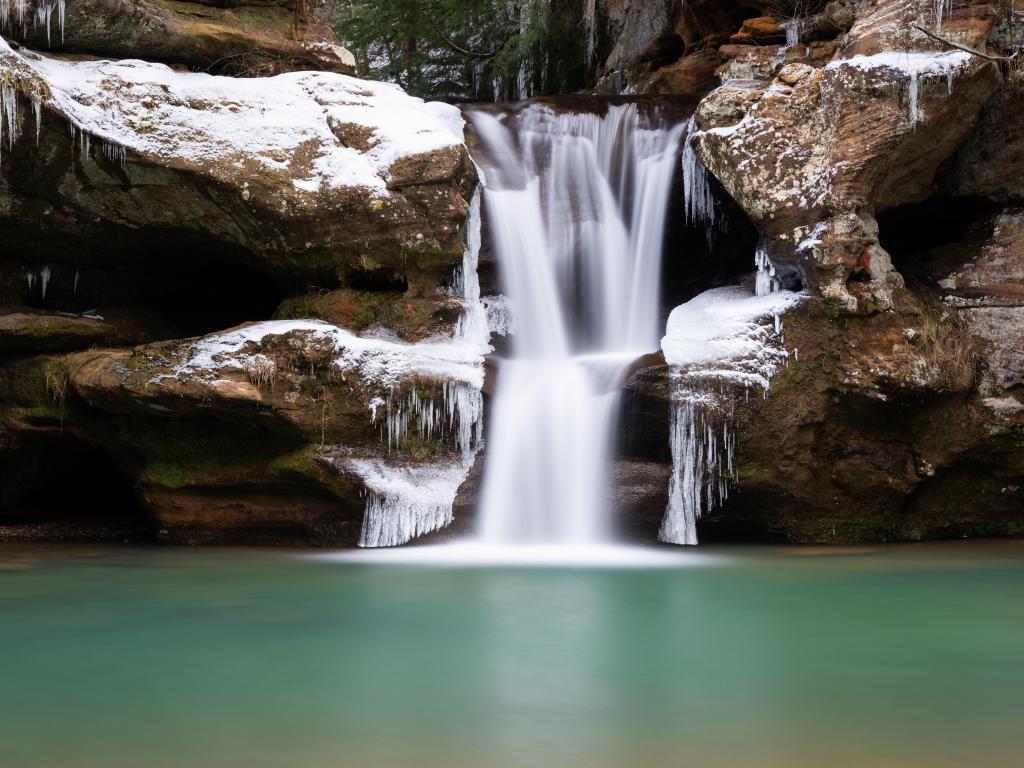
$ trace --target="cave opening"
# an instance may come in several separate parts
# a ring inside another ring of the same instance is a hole
[[[685,211],[682,169],[674,176],[667,216],[662,263],[662,314],[666,320],[672,309],[711,288],[732,284],[753,272],[758,236],[756,229],[745,212],[728,194],[718,181],[708,174],[717,206],[716,221],[709,228],[702,222],[687,222]]]
[[[226,329],[245,322],[271,319],[286,294],[284,287],[271,275],[240,260],[237,254],[225,254],[217,249],[194,244],[173,249],[176,255],[167,254],[164,242],[144,258],[105,260],[91,258],[91,254],[83,254],[81,261],[10,261],[0,267],[7,289],[6,304],[32,309],[75,314],[93,314],[115,322],[126,322],[145,329],[144,338],[162,339],[201,335]]]
[[[938,278],[966,262],[973,256],[987,232],[984,223],[997,208],[993,203],[982,198],[936,196],[921,202],[898,206],[887,210],[878,215],[879,243],[889,254],[896,269],[912,283],[933,283]]]
[[[90,540],[104,539],[146,541],[155,538],[155,524],[138,502],[132,478],[126,468],[119,466],[104,448],[65,432],[54,430],[19,433],[17,450],[0,455],[0,486],[0,525],[20,527],[27,530],[26,536],[31,537],[31,530],[58,532],[61,539],[84,538]]]

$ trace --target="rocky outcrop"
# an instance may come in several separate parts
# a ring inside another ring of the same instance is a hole
[[[143,58],[219,74],[262,76],[301,70],[322,70],[354,75],[356,62],[350,53],[338,44],[332,29],[315,21],[296,1],[276,3],[212,3],[171,0],[26,0],[6,5],[0,19],[6,36],[39,50],[124,58]]]
[[[328,324],[312,321],[272,321],[194,340],[157,343],[132,349],[95,349],[44,361],[36,357],[11,371],[0,432],[9,436],[12,456],[30,456],[23,443],[30,434],[41,445],[79,440],[115,458],[160,537],[179,542],[265,541],[274,543],[391,545],[450,522],[455,494],[468,473],[481,438],[483,360],[474,347],[455,342],[412,345],[362,337]],[[408,497],[408,477],[421,478]],[[59,418],[61,433],[47,432]]]
[[[337,74],[348,67],[297,57],[330,53],[296,7],[287,3],[189,4],[171,1],[133,4],[69,2],[63,45],[51,36],[53,49],[131,55],[130,61],[102,61],[37,52],[0,39],[0,326],[0,475],[0,538],[98,536],[105,509],[119,508],[134,516],[103,524],[112,535],[154,535],[172,541],[393,545],[447,524],[480,440],[483,364],[479,342],[455,338],[467,304],[464,234],[476,173],[463,141],[461,116],[454,106],[423,103],[393,86]],[[274,67],[254,71],[207,62],[238,50],[250,64],[274,59]],[[245,75],[316,69],[255,79],[186,72],[156,61]],[[15,37],[41,46],[39,26],[17,27]],[[64,475],[68,489],[49,483],[48,471]],[[276,321],[222,331],[242,320],[268,320]],[[70,489],[79,481],[87,489],[78,503]]]
[[[946,51],[910,26],[918,20],[916,4],[894,0],[875,4],[849,31],[840,56],[822,68],[791,60],[766,80],[725,85],[701,103],[696,120],[702,131],[694,140],[696,153],[760,229],[766,253],[778,270],[795,270],[810,288],[856,312],[891,306],[892,291],[901,284],[878,240],[874,215],[890,207],[926,198],[936,187],[938,172],[975,128],[983,106],[1000,85],[996,66],[962,51]],[[974,17],[963,25],[947,24],[946,31],[968,45],[982,46],[994,20]]]
[[[776,372],[763,399],[719,384],[704,394],[714,404],[714,430],[727,423],[736,439],[730,491],[699,524],[701,540],[748,538],[812,542],[901,540],[1024,533],[1024,319],[1021,315],[1021,193],[1017,169],[1024,146],[1016,128],[1020,100],[1014,72],[991,60],[945,45],[914,28],[938,29],[933,6],[896,0],[868,4],[832,3],[804,22],[784,41],[769,21],[753,13],[713,37],[637,82],[641,88],[718,56],[720,85],[700,101],[696,112],[690,189],[703,183],[703,167],[716,179],[707,192],[728,193],[757,227],[761,240],[757,258],[766,285],[803,288],[811,298],[782,318],[788,361]],[[627,378],[621,454],[625,488],[644,487],[645,470],[624,468],[669,465],[662,447],[672,440],[680,399],[682,368],[656,361],[639,367]],[[1000,5],[978,2],[958,4],[942,19],[941,36],[968,48],[1006,54],[1008,25]],[[632,510],[623,524],[648,541],[658,530],[649,511]]]
[[[453,107],[425,104],[393,87],[330,74],[305,73],[250,80],[173,72],[163,65],[134,62],[69,62],[12,50],[0,41],[0,60],[8,86],[3,182],[0,188],[0,225],[14,257],[31,250],[37,260],[46,243],[75,239],[81,261],[131,261],[158,236],[158,249],[212,248],[292,285],[351,283],[351,274],[382,270],[394,280],[429,292],[461,259],[460,227],[475,174],[461,138],[461,118]],[[68,147],[69,126],[79,139]]]

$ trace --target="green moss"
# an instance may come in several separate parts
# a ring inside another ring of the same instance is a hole
[[[823,315],[828,318],[833,320],[841,317],[848,316],[849,312],[843,303],[837,299],[828,297],[824,297],[818,300],[818,305]]]
[[[274,319],[286,320],[291,319],[317,319],[330,321],[329,313],[324,312],[315,295],[304,294],[287,298],[280,304],[274,315]]]
[[[170,488],[178,488],[215,482],[221,479],[265,476],[269,464],[287,447],[270,435],[254,434],[242,427],[222,432],[210,431],[209,426],[191,425],[186,423],[168,424],[134,422],[125,425],[121,436],[148,459],[139,477],[143,482]]]

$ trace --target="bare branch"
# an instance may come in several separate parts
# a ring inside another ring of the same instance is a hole
[[[1011,56],[996,56],[989,54],[958,44],[931,32],[915,24],[911,24],[910,26],[931,38],[950,47],[954,48],[990,61],[1013,61],[1020,54],[1020,50],[1015,51]]]
[[[474,51],[461,47],[446,37],[439,27],[435,20],[431,18],[430,22],[438,38],[446,45],[457,52],[470,57],[486,59],[492,58],[502,51],[508,43],[512,36],[510,33],[495,47],[491,51],[483,52]]]

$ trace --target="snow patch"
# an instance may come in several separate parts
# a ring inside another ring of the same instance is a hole
[[[738,286],[710,289],[673,310],[668,319],[666,334],[661,341],[661,348],[669,365],[685,368],[688,378],[717,379],[748,387],[757,385],[766,391],[770,379],[789,356],[779,343],[781,328],[775,319],[802,302],[803,294],[782,290],[759,297]]]
[[[851,58],[832,62],[826,66],[826,70],[836,70],[847,67],[869,72],[881,70],[898,73],[909,78],[909,118],[912,125],[916,125],[919,120],[918,88],[920,76],[941,74],[947,78],[947,92],[952,92],[952,79],[957,71],[964,67],[972,60],[972,55],[963,51],[935,52],[907,52],[886,51],[871,55],[858,55]]]

